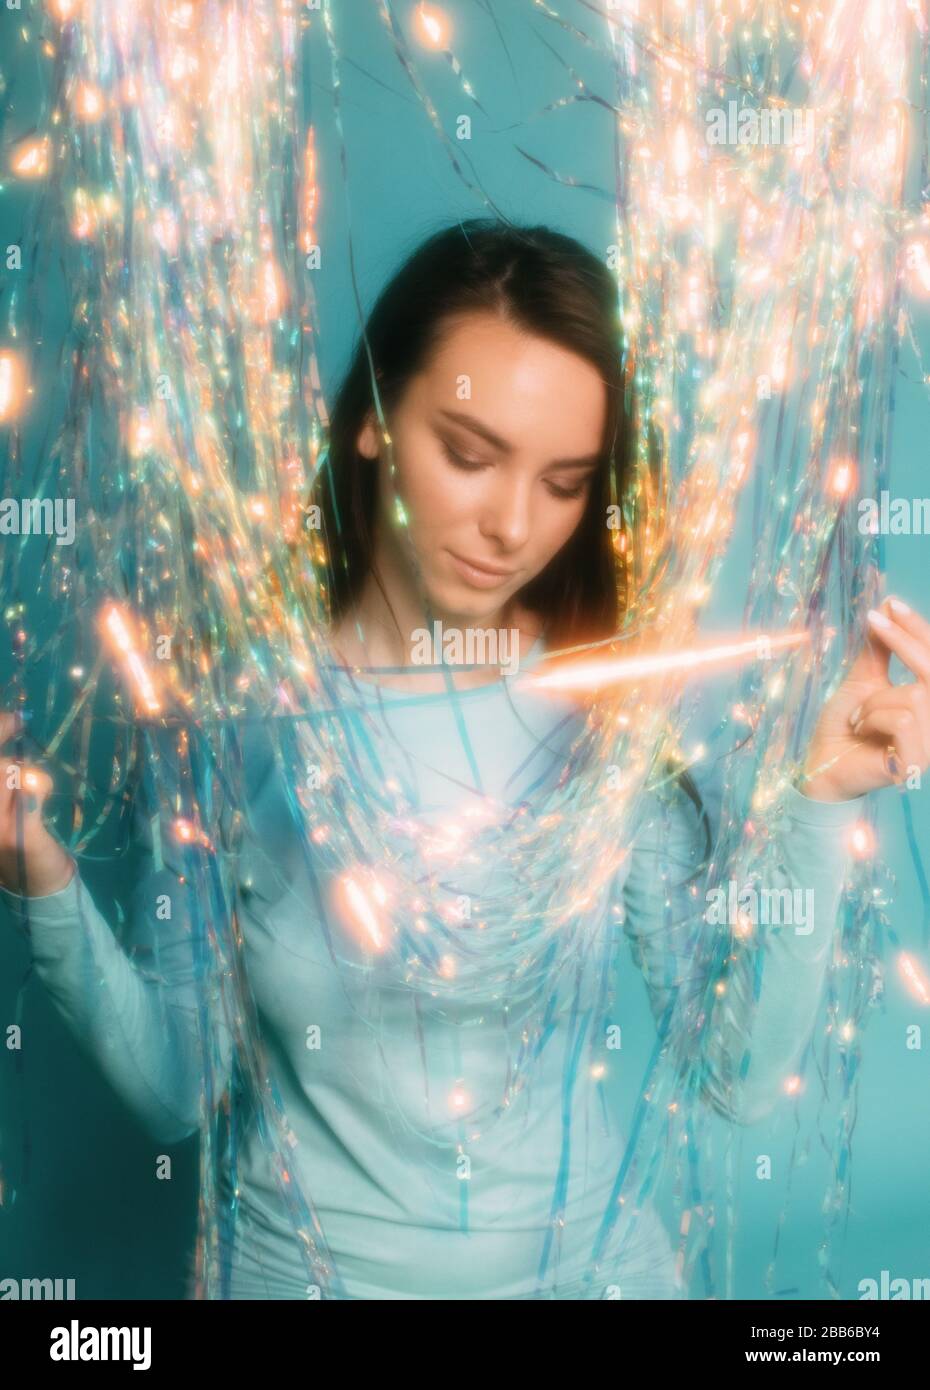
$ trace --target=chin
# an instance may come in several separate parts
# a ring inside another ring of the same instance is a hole
[[[477,593],[467,587],[449,586],[439,590],[429,592],[430,603],[434,611],[453,613],[457,615],[457,620],[463,620],[473,626],[487,626],[509,596],[497,597],[492,593]]]

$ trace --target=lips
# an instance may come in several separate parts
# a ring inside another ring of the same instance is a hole
[[[487,564],[486,562],[469,559],[458,555],[450,550],[449,553],[460,575],[469,583],[476,587],[488,588],[500,586],[518,572],[512,569],[507,570]]]
[[[504,569],[489,564],[485,562],[458,555],[454,552],[450,552],[454,557],[473,568],[501,577],[508,577],[516,571]]]

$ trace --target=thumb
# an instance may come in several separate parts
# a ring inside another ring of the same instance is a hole
[[[878,640],[869,632],[862,646],[848,671],[846,679],[867,682],[882,681],[889,682],[890,648]]]

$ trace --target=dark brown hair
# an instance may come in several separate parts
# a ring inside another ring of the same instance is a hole
[[[584,515],[569,540],[516,598],[540,617],[549,647],[557,648],[610,638],[618,629],[618,559],[607,523],[607,505],[621,500],[627,483],[632,432],[625,406],[617,284],[608,267],[578,241],[544,226],[521,227],[493,219],[474,219],[442,229],[423,242],[387,283],[370,314],[336,398],[330,422],[328,451],[310,500],[320,506],[330,569],[330,615],[335,622],[358,596],[372,564],[378,471],[357,453],[356,440],[374,403],[372,377],[375,372],[386,423],[410,381],[424,366],[449,320],[473,312],[497,312],[518,328],[574,352],[596,367],[606,387],[606,417],[602,446],[603,464],[592,480]]]

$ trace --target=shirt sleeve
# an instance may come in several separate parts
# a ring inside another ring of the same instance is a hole
[[[151,1135],[168,1145],[182,1140],[199,1129],[204,1089],[206,1018],[217,1020],[221,1008],[205,1009],[203,998],[210,953],[196,919],[195,893],[205,874],[190,875],[194,851],[180,842],[163,814],[151,815],[140,786],[133,803],[130,850],[136,886],[130,897],[127,931],[121,943],[98,909],[77,868],[67,886],[49,895],[23,897],[0,887],[0,912],[31,945],[34,969],[73,1036]],[[218,1022],[214,1075],[221,1095],[230,1077],[233,1047],[228,1027]]]
[[[673,792],[649,799],[647,814],[632,847],[630,869],[623,890],[623,928],[646,981],[653,1015],[681,1073],[697,1074],[701,1096],[733,1123],[752,1124],[767,1115],[781,1097],[813,1033],[829,966],[841,894],[850,858],[848,831],[863,810],[865,798],[839,803],[816,802],[789,786],[769,840],[745,880],[709,885],[704,868],[705,839],[697,809],[677,784]]]

